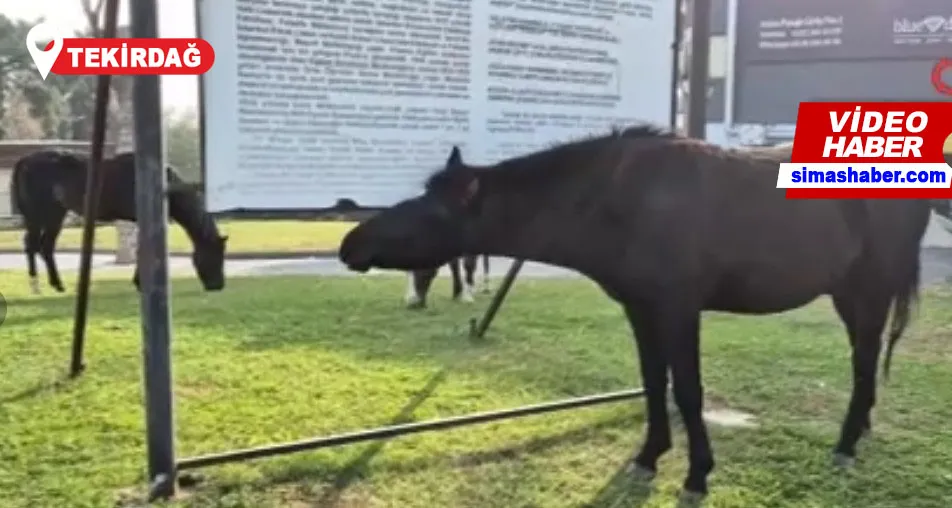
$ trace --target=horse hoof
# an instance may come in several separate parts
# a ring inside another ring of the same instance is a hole
[[[475,300],[474,295],[475,291],[474,286],[465,283],[458,298],[465,303],[474,303]]]
[[[643,466],[632,461],[628,468],[629,475],[636,481],[644,483],[650,482],[656,477],[656,471]]]
[[[833,454],[833,465],[838,468],[844,469],[848,469],[854,466],[856,461],[855,457],[850,456],[842,453],[837,452]]]
[[[408,292],[404,298],[404,302],[407,309],[421,309],[425,307],[425,299],[420,296],[414,292]]]
[[[680,493],[679,500],[679,506],[696,506],[700,504],[706,496],[705,493],[685,489]]]
[[[38,280],[34,279],[30,279],[30,290],[33,295],[39,295],[41,294],[40,287]]]

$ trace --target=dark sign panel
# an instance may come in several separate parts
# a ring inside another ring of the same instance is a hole
[[[778,65],[751,65],[737,69],[734,92],[734,123],[772,124],[795,123],[799,102],[804,101],[832,101],[836,100],[895,101],[949,100],[949,96],[941,96],[933,87],[930,79],[933,62],[926,60],[910,60],[823,61],[794,63]]]
[[[853,100],[949,100],[934,85],[933,68],[941,58],[952,56],[952,0],[738,0],[734,76],[734,124],[794,124],[800,101]]]
[[[952,54],[952,0],[738,0],[737,27],[737,63],[806,61],[827,60],[849,60],[873,58],[938,58]]]

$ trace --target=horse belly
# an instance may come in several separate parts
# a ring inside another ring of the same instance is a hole
[[[786,200],[781,196],[779,200],[745,203],[740,212],[734,211],[712,229],[718,235],[709,237],[708,270],[713,275],[709,301],[710,309],[742,313],[776,313],[805,305],[821,295],[830,293],[844,278],[862,251],[862,237],[851,230],[837,204],[832,202]],[[749,213],[747,209],[756,209],[759,213]]]
[[[829,293],[843,277],[848,269],[848,265],[844,263],[837,263],[820,269],[785,265],[748,267],[728,272],[719,279],[705,307],[709,310],[751,314],[768,314],[782,312],[803,306],[811,302],[821,295]]]

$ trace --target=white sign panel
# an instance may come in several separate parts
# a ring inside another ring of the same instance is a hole
[[[212,211],[243,209],[309,209],[330,207],[346,197],[365,207],[387,206],[420,192],[424,178],[443,163],[452,145],[460,145],[466,162],[488,163],[560,141],[643,120],[666,126],[670,118],[674,0],[200,0],[200,33],[216,50],[215,66],[204,76],[205,154],[207,203]]]

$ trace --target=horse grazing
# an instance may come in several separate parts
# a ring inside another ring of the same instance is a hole
[[[462,256],[462,263],[465,273],[462,279],[460,272],[460,258],[454,258],[448,263],[452,278],[452,299],[470,303],[474,302],[475,280],[475,274],[478,256],[472,255]],[[405,302],[409,309],[421,309],[426,307],[426,298],[431,285],[437,274],[439,269],[416,270],[408,272],[408,284]],[[483,283],[482,288],[484,292],[489,292],[489,258],[483,255]]]
[[[24,244],[32,290],[39,293],[35,256],[38,252],[46,265],[49,284],[59,292],[65,291],[54,258],[55,245],[67,211],[82,214],[88,161],[87,157],[66,151],[42,150],[23,157],[15,163],[11,179],[11,194],[15,206],[23,217],[25,227]],[[209,291],[223,290],[225,282],[223,265],[227,236],[220,236],[214,219],[205,209],[200,195],[186,183],[172,167],[167,167],[169,216],[183,227],[193,244],[192,262],[205,289]],[[101,166],[102,190],[97,217],[97,221],[136,220],[135,184],[135,155],[129,151],[104,160]],[[133,281],[138,289],[139,283],[137,268]]]
[[[648,126],[635,127],[562,145],[481,167],[466,164],[455,147],[442,170],[431,175],[422,195],[400,202],[357,226],[343,239],[338,256],[351,270],[362,272],[372,268],[412,270],[436,266],[462,254],[474,252],[536,261],[573,269],[593,280],[623,308],[636,339],[648,416],[645,440],[630,469],[639,479],[652,479],[660,456],[672,447],[666,401],[669,370],[673,381],[673,393],[688,435],[689,465],[683,493],[694,500],[705,494],[715,463],[702,413],[703,399],[699,352],[700,315],[706,310],[757,315],[778,313],[803,306],[822,295],[830,295],[852,346],[853,391],[834,453],[834,463],[843,467],[854,463],[857,441],[870,427],[882,336],[891,307],[893,312],[883,370],[887,377],[892,349],[903,332],[918,293],[920,243],[930,217],[930,204],[924,200],[788,200],[776,184],[778,163],[790,160],[790,148],[727,149]]]

